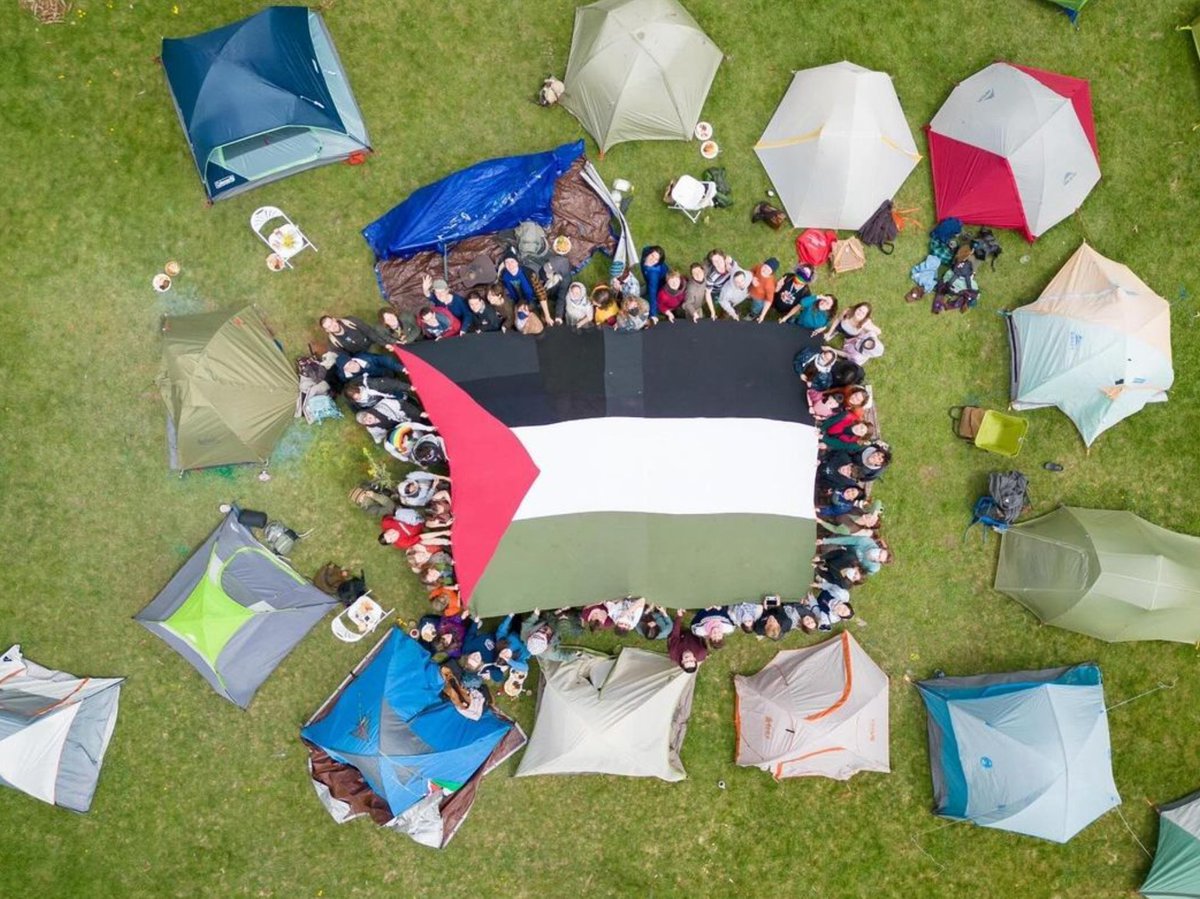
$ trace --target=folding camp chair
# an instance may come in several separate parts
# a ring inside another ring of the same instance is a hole
[[[668,186],[666,198],[670,204],[669,208],[680,211],[695,224],[704,210],[714,206],[714,200],[717,190],[717,184],[712,181],[701,181],[687,174],[681,176]]]
[[[250,219],[250,225],[255,234],[280,258],[287,267],[291,267],[290,259],[308,247],[317,252],[316,247],[290,219],[282,210],[272,206],[264,206],[255,210]],[[265,226],[278,222],[270,231],[265,230]]]
[[[364,594],[331,621],[331,629],[335,637],[344,642],[350,643],[357,642],[375,630],[378,625],[395,610],[384,611],[368,594]]]

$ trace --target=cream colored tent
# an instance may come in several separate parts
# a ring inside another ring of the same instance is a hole
[[[794,226],[858,230],[883,202],[892,198],[921,158],[889,76],[845,61],[798,71],[755,148]]]
[[[1008,318],[1012,358],[1011,399],[1014,410],[1056,406],[1071,418],[1088,446],[1105,430],[1151,402],[1165,402],[1173,380],[1169,305],[1125,266],[1103,256],[1085,243],[1075,252],[1034,303],[1015,309]]]
[[[781,651],[759,672],[752,676],[735,675],[737,744],[736,761],[739,766],[758,766],[778,779],[800,776],[822,776],[844,781],[859,771],[890,772],[888,676],[881,670],[847,631],[838,637],[804,649]]]
[[[678,754],[685,736],[696,676],[683,670],[663,654],[627,647],[616,658],[583,652],[568,662],[542,662],[542,679],[535,727],[517,772],[517,776],[553,774],[599,773],[677,781],[687,778]]]
[[[0,655],[0,785],[9,786],[45,802],[83,813],[90,807],[104,757],[115,727],[122,678],[82,678],[43,667],[23,657],[18,645]]]
[[[635,140],[686,140],[692,137],[714,77],[724,55],[677,0],[600,0],[577,9],[561,104],[576,117],[597,142],[602,154],[617,143]]]

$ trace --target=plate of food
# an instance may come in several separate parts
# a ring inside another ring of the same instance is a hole
[[[284,260],[278,253],[271,253],[266,258],[267,267],[272,271],[277,272],[282,270],[285,266]]]
[[[713,128],[711,124],[707,122],[702,121],[697,123],[695,130],[695,138],[701,141],[706,141],[710,140],[713,134]]]
[[[160,272],[153,277],[152,281],[152,285],[155,291],[162,293],[170,289],[172,282],[171,278],[165,273]]]
[[[572,244],[571,239],[563,234],[554,238],[552,245],[554,253],[565,256],[571,252]]]
[[[706,140],[701,144],[700,151],[703,158],[710,160],[716,158],[720,151],[718,144],[712,140]]]

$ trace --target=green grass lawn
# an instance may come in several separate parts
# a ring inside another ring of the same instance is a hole
[[[997,541],[961,540],[970,505],[1001,460],[954,439],[945,410],[964,401],[1003,408],[1008,395],[1007,343],[998,310],[1029,301],[1083,238],[1132,268],[1174,305],[1175,386],[1169,404],[1150,408],[1104,435],[1088,455],[1064,415],[1035,411],[1022,457],[1039,513],[1061,503],[1132,510],[1163,526],[1200,534],[1200,451],[1196,450],[1200,204],[1200,70],[1190,37],[1173,29],[1196,16],[1196,0],[1097,0],[1074,29],[1050,2],[689,0],[687,5],[727,54],[704,114],[714,124],[738,204],[691,224],[658,200],[670,176],[703,169],[694,143],[621,144],[598,167],[637,186],[629,220],[640,243],[660,242],[678,264],[721,245],[747,264],[770,255],[790,259],[793,234],[748,225],[749,208],[768,186],[751,148],[796,68],[847,59],[892,73],[914,131],[926,123],[955,83],[996,58],[1091,78],[1104,179],[1081,210],[1030,247],[1008,232],[996,272],[984,271],[981,309],[937,318],[901,300],[933,219],[928,165],[921,164],[897,196],[925,225],[904,233],[890,259],[871,252],[867,270],[836,281],[840,297],[875,301],[889,353],[871,366],[884,429],[898,459],[879,489],[898,562],[858,593],[856,637],[892,677],[892,775],[776,783],[760,771],[733,767],[732,673],[757,671],[777,647],[742,638],[702,668],[684,758],[690,779],[673,785],[600,777],[512,779],[513,761],[484,782],[472,818],[442,855],[361,822],[335,827],[309,787],[298,728],[365,651],[336,643],[322,624],[287,659],[244,713],[220,698],[173,651],[130,620],[218,521],[217,504],[232,498],[315,532],[295,553],[305,573],[331,558],[366,571],[376,593],[411,616],[423,601],[398,556],[375,545],[376,527],[345,501],[362,472],[365,437],[347,422],[288,432],[266,484],[250,468],[173,477],[166,469],[156,330],[160,314],[260,303],[292,354],[301,353],[322,310],[371,315],[379,303],[369,253],[357,231],[421,184],[485,157],[545,149],[582,134],[570,115],[529,102],[543,75],[565,70],[573,5],[547,0],[371,3],[327,0],[325,14],[379,153],[363,167],[327,166],[208,208],[157,64],[160,38],[204,31],[259,8],[230,0],[85,0],[66,25],[40,27],[10,1],[0,6],[0,270],[4,273],[0,306],[0,534],[5,574],[0,592],[0,645],[19,641],[35,661],[82,674],[127,675],[120,718],[91,814],[78,816],[0,791],[0,870],[14,896],[684,895],[1097,897],[1130,895],[1150,863],[1114,811],[1063,846],[933,818],[923,710],[907,677],[1100,662],[1111,704],[1170,680],[1178,685],[1112,712],[1114,767],[1129,826],[1152,849],[1156,830],[1151,806],[1200,787],[1200,680],[1196,647],[1171,644],[1107,644],[1046,627],[990,587]],[[262,202],[284,207],[320,247],[285,274],[269,273],[247,217]],[[167,258],[183,263],[175,289],[160,298],[149,284]],[[753,460],[721,458],[717,470],[753,468]],[[534,701],[513,707],[528,729]],[[1051,458],[1066,466],[1060,475],[1039,468]]]

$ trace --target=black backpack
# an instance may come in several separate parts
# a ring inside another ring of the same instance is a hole
[[[878,247],[885,255],[890,255],[894,249],[894,241],[900,231],[893,215],[893,201],[885,200],[880,206],[860,228],[856,234],[863,244]]]
[[[983,228],[971,239],[971,249],[974,256],[980,263],[991,259],[991,267],[994,271],[995,261],[1002,253],[1002,248],[991,229]]]
[[[703,180],[713,182],[717,188],[713,198],[713,205],[718,208],[727,208],[733,205],[733,199],[725,167],[710,167],[703,172]]]

